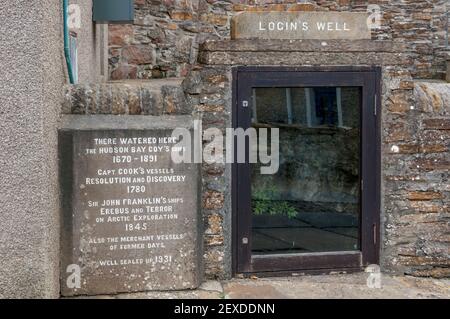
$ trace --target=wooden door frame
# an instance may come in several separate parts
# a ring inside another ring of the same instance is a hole
[[[360,164],[361,180],[365,181],[360,186],[361,191],[360,242],[361,251],[351,252],[342,252],[295,254],[284,254],[268,256],[251,256],[251,214],[238,214],[239,209],[251,212],[250,201],[250,191],[243,188],[250,186],[249,173],[249,164],[232,164],[232,266],[234,274],[247,274],[274,275],[290,273],[326,273],[332,271],[358,271],[370,264],[379,264],[380,238],[380,229],[381,139],[380,132],[381,120],[381,67],[368,67],[345,66],[301,67],[248,67],[240,66],[233,68],[232,101],[232,118],[233,128],[250,126],[250,115],[241,113],[248,112],[250,108],[241,108],[242,100],[251,101],[251,87],[290,87],[339,86],[357,86],[362,87],[362,95]],[[243,237],[249,238],[247,245],[241,243]]]

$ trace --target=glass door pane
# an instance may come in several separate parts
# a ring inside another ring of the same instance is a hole
[[[351,251],[360,250],[360,143],[361,103],[362,91],[360,87],[312,87],[308,88],[253,88],[252,127],[279,128],[279,142],[280,164],[278,172],[273,175],[260,175],[260,164],[251,164],[252,230],[252,254],[256,255]]]

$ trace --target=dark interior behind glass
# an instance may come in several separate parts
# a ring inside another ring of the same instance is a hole
[[[252,196],[252,253],[258,255],[345,251],[360,250],[360,157],[361,87],[311,87],[309,88],[253,88],[252,127],[279,128],[279,140],[280,163],[279,171],[274,175],[261,175],[259,164],[252,164],[251,172]]]

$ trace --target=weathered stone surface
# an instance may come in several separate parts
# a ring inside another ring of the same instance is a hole
[[[367,23],[368,13],[344,12],[300,12],[302,11],[278,12],[273,11],[271,12],[246,12],[240,13],[234,16],[231,23],[231,39],[318,39],[322,40],[337,39],[371,39],[371,33]]]
[[[205,235],[205,245],[210,247],[213,246],[222,246],[224,243],[224,239],[223,235]]]
[[[448,118],[442,118],[438,119],[425,119],[423,122],[424,128],[430,130],[430,129],[435,130],[450,130],[450,119]]]
[[[127,101],[128,113],[131,115],[138,115],[142,114],[143,110],[143,108],[140,102],[140,90],[136,90],[132,87],[128,87],[127,90]]]
[[[450,267],[445,268],[437,267],[433,267],[435,268],[431,268],[423,270],[417,270],[411,271],[407,274],[420,277],[445,278],[449,278],[450,276]]]
[[[132,79],[136,79],[137,77],[137,66],[121,65],[111,73],[111,80],[117,80]]]
[[[169,12],[169,15],[171,19],[176,20],[192,20],[193,16],[191,12],[187,11],[174,11],[176,10]]]
[[[88,295],[155,290],[176,290],[197,288],[201,282],[202,273],[201,266],[202,238],[199,194],[200,180],[198,164],[174,164],[171,159],[171,149],[179,142],[171,137],[172,129],[176,127],[192,128],[192,119],[186,116],[180,120],[158,118],[158,123],[152,125],[152,119],[119,117],[89,118],[85,116],[80,118],[69,118],[70,123],[60,132],[61,160],[61,174],[64,200],[63,207],[61,290],[63,295]],[[80,285],[70,276],[80,270]],[[97,126],[95,121],[102,121]]]
[[[412,130],[412,129],[408,127],[405,123],[399,122],[395,123],[393,123],[385,128],[386,133],[385,136],[385,141],[388,142],[413,141]]]
[[[450,169],[450,160],[448,160],[440,158],[419,158],[421,159],[414,160],[412,163],[411,168],[414,169],[426,171],[441,171],[441,170],[445,171]]]
[[[251,299],[255,298],[308,299],[382,299],[391,298],[395,299],[440,298],[447,299],[450,295],[448,279],[438,280],[427,278],[397,277],[382,273],[381,276],[381,285],[380,289],[368,289],[367,284],[368,273],[357,273],[355,274],[342,274],[311,276],[303,276],[283,278],[239,279],[223,282],[224,293],[226,299],[241,298]],[[428,273],[440,274],[445,274],[448,268],[442,268],[435,271],[428,270]]]
[[[185,95],[183,91],[180,86],[162,86],[162,96],[163,100],[164,114],[188,114],[192,111],[186,100]]]
[[[201,46],[200,61],[205,63],[191,73],[183,83],[186,90],[192,98],[196,110],[203,111],[204,122],[220,128],[228,123],[226,115],[230,112],[231,98],[230,93],[230,76],[221,77],[210,69],[219,68],[222,74],[228,75],[232,66],[241,64],[266,65],[277,61],[286,65],[332,65],[337,61],[345,65],[366,65],[368,62],[383,65],[382,78],[383,143],[391,143],[383,148],[383,175],[384,205],[382,213],[385,219],[381,260],[383,269],[401,274],[408,273],[418,275],[433,274],[441,276],[446,252],[442,248],[446,228],[445,217],[448,210],[448,190],[445,171],[450,167],[447,157],[450,138],[449,130],[437,129],[445,127],[445,122],[431,122],[432,118],[442,120],[446,118],[445,108],[436,109],[432,107],[433,100],[444,101],[447,90],[440,82],[434,82],[419,93],[415,89],[423,82],[413,82],[407,67],[407,59],[401,60],[406,56],[398,52],[406,50],[388,42],[374,42],[372,46],[363,40],[352,43],[342,40],[344,51],[339,51],[339,41],[328,41],[326,46],[317,41],[309,40],[290,41],[284,44],[276,40],[259,41],[237,40],[233,41],[207,41]],[[226,181],[227,170],[219,166],[203,165],[205,190],[203,203],[206,216],[205,226],[209,235],[205,239],[205,273],[210,278],[222,277],[226,271],[227,252],[220,244],[222,233],[226,235],[230,228],[227,224],[226,191],[222,208],[220,194],[224,191],[219,186]],[[398,258],[408,253],[411,259]],[[428,258],[412,260],[422,255]],[[433,99],[427,91],[437,96]]]
[[[109,40],[109,45],[112,46],[121,46],[129,44],[131,40],[133,37],[133,27],[130,25],[110,25],[109,28],[108,32]]]
[[[224,14],[205,13],[200,16],[200,21],[205,23],[208,24],[219,26],[224,27],[222,26],[227,26],[229,19],[228,15]]]
[[[207,291],[214,291],[218,292],[223,293],[223,288],[221,283],[217,281],[205,281],[199,288],[199,289]]]
[[[113,299],[222,299],[240,299],[244,298],[253,299],[257,298],[308,299],[385,299],[389,298],[396,299],[448,299],[450,295],[448,279],[416,278],[410,276],[404,277],[393,276],[383,273],[381,275],[381,289],[367,289],[367,283],[368,273],[354,273],[352,274],[340,274],[328,275],[266,278],[240,279],[235,279],[224,281],[206,281],[199,289],[191,291],[167,292],[152,292],[128,294],[122,294],[115,296],[99,296],[90,298]],[[431,277],[430,276],[445,278],[449,268],[436,268],[431,270],[424,270],[415,276]]]
[[[173,78],[175,79],[157,79],[146,81],[121,81],[98,84],[84,84],[67,86],[64,104],[63,113],[68,114],[106,114],[153,115],[174,114],[172,115],[192,114],[192,107],[187,101],[182,86],[182,79]]]
[[[224,264],[226,260],[224,252],[223,247],[217,246],[213,246],[211,247],[205,247],[204,259],[205,263],[205,276],[210,279],[214,279],[223,278],[227,276],[227,271],[225,268],[229,266]]]
[[[125,60],[120,58],[122,49],[130,44],[152,45],[156,51],[156,64],[136,65],[138,78],[146,78],[158,76],[169,77],[180,76],[195,65],[198,47],[205,39],[230,38],[231,34],[229,20],[243,12],[247,14],[270,14],[274,12],[280,14],[305,14],[321,12],[325,15],[355,13],[367,16],[368,3],[363,1],[336,0],[324,1],[309,1],[305,4],[294,1],[276,1],[272,0],[258,1],[233,1],[229,2],[217,1],[187,1],[164,1],[156,4],[146,1],[135,5],[135,21],[132,36],[128,25],[121,31],[115,30],[116,26],[112,25],[113,32],[110,38],[110,73],[126,64]],[[392,40],[405,45],[404,53],[408,56],[409,62],[407,67],[415,78],[435,78],[444,79],[446,75],[446,63],[447,57],[445,45],[445,14],[444,5],[446,0],[429,1],[425,0],[409,1],[393,0],[378,2],[382,15],[380,28],[372,30],[372,40]],[[188,38],[193,40],[181,49],[175,43],[184,43]]]
[[[410,92],[408,91],[401,90],[397,92],[396,92],[389,97],[387,106],[389,111],[392,113],[396,113],[400,114],[408,112],[413,104],[412,103],[412,96]]]
[[[441,78],[445,69],[445,56],[441,54],[443,37],[437,30],[442,29],[443,11],[435,10],[434,4],[426,1],[410,2],[406,5],[398,0],[380,4],[383,12],[382,28],[373,32],[372,41],[362,40],[350,41],[342,40],[244,41],[203,41],[209,38],[214,39],[219,35],[227,39],[230,35],[229,25],[224,22],[237,11],[294,10],[297,3],[278,3],[266,1],[257,6],[210,1],[197,7],[193,2],[193,12],[179,3],[150,6],[141,4],[139,24],[134,26],[134,41],[139,44],[149,43],[156,48],[157,64],[137,65],[137,77],[144,78],[149,76],[162,77],[184,74],[197,60],[197,51],[200,43],[200,62],[211,65],[196,66],[183,83],[188,101],[195,111],[204,112],[204,120],[209,125],[222,127],[229,124],[231,97],[231,66],[236,65],[356,65],[383,65],[382,120],[383,144],[390,144],[383,147],[383,173],[384,205],[382,213],[384,224],[382,263],[384,269],[399,273],[432,274],[433,270],[446,269],[433,256],[413,261],[399,258],[402,254],[432,256],[444,254],[437,241],[444,237],[445,224],[437,222],[448,209],[447,172],[450,166],[446,148],[450,142],[450,135],[443,124],[431,121],[435,119],[445,120],[448,115],[447,87],[440,82],[431,83],[413,82],[412,77]],[[230,171],[222,165],[203,165],[204,185],[209,193],[203,197],[205,226],[209,234],[204,240],[206,244],[204,258],[207,275],[211,278],[226,276],[229,265],[227,245],[230,218],[228,207],[227,175]],[[302,10],[366,11],[367,3],[343,1],[314,2]],[[143,90],[149,101],[145,114],[161,114],[160,96],[153,91]],[[112,71],[122,64],[121,53],[124,46],[115,48],[111,58]],[[192,20],[172,20],[169,12],[185,12],[192,13]],[[440,198],[424,198],[422,192],[442,193]],[[212,10],[221,17],[211,17]],[[221,69],[216,74],[207,69]],[[408,199],[409,192],[421,192],[413,195]],[[224,194],[222,206],[220,198],[219,194]],[[168,110],[174,109],[169,101]],[[440,215],[431,218],[428,214]]]
[[[271,285],[262,283],[256,284],[258,285],[239,284],[239,282],[233,282],[225,285],[225,291],[227,298],[232,299],[287,299],[287,295],[281,292],[277,289]]]
[[[337,52],[341,53],[360,52],[395,53],[401,53],[406,48],[403,44],[390,41],[353,40],[335,40],[333,39],[325,41],[312,40],[308,39],[287,41],[278,39],[258,40],[236,39],[238,40],[207,40],[200,45],[201,51],[210,52],[232,52],[236,51],[241,52],[326,52]],[[398,74],[401,75],[405,76],[405,74]]]
[[[369,60],[374,64],[379,65],[389,65],[393,64],[406,65],[407,63],[404,59],[404,55],[400,53],[391,53],[379,54],[374,52],[370,53],[332,53],[324,52],[319,55],[311,52],[302,52],[301,50],[297,52],[288,52],[280,54],[279,52],[255,52],[251,54],[243,54],[240,52],[201,52],[199,55],[199,61],[204,64],[217,65],[288,65],[292,66],[305,65],[336,65],[336,60],[341,65],[366,65]]]
[[[108,85],[103,85],[99,84],[94,86],[97,90],[96,95],[95,93],[96,98],[96,102],[94,102],[97,106],[97,113],[100,114],[111,114],[112,110],[112,87]],[[76,107],[76,104],[73,106]]]
[[[126,63],[131,64],[141,65],[144,64],[153,64],[155,60],[153,50],[148,46],[140,46],[142,47],[134,46],[126,46],[122,51],[122,57]]]
[[[111,97],[112,103],[111,110],[112,114],[120,115],[125,114],[127,113],[128,93],[124,87],[119,86],[114,90],[111,91]]]
[[[417,99],[417,107],[425,112],[428,112],[436,114],[450,114],[450,94],[449,90],[450,84],[443,82],[422,82],[417,81],[414,88]]]
[[[433,191],[425,192],[422,191],[418,192],[409,192],[408,197],[409,200],[414,201],[425,201],[439,199],[443,199],[443,195],[441,193],[437,192],[431,192]]]
[[[224,196],[222,193],[215,191],[206,191],[204,195],[204,203],[203,205],[205,209],[219,209],[223,207]]]
[[[223,218],[221,215],[217,214],[212,214],[208,216],[207,217],[207,225],[205,230],[205,234],[212,235],[214,235],[221,234],[223,230],[222,227],[223,222]]]
[[[221,42],[208,41],[202,45],[201,61],[211,64],[197,66],[182,83],[189,110],[203,112],[204,126],[226,127],[230,123],[231,87],[231,66],[238,64],[272,64],[276,60],[289,65],[315,64],[320,65],[333,65],[337,59],[344,64],[357,64],[364,65],[368,62],[383,65],[383,141],[389,143],[383,152],[384,164],[384,185],[385,193],[383,213],[386,219],[382,265],[385,270],[417,275],[434,274],[440,277],[447,266],[441,262],[445,252],[442,248],[446,226],[444,214],[448,212],[448,188],[445,181],[445,173],[450,167],[447,156],[450,134],[446,134],[446,86],[436,82],[413,82],[407,67],[408,60],[402,52],[405,48],[388,42],[374,42],[372,46],[364,40],[352,42],[342,41],[327,41],[327,45],[311,40],[294,41],[282,46],[275,40],[266,41],[269,52],[263,51],[264,43],[256,41],[241,40],[234,42],[225,41]],[[228,278],[231,264],[229,246],[230,222],[229,193],[227,176],[229,172],[225,165],[204,165],[202,170],[204,191],[203,196],[203,211],[206,234],[203,238],[205,273],[208,278]],[[158,89],[141,87],[139,97],[143,114],[168,114],[177,107],[178,89],[163,90],[161,85]],[[81,92],[84,102],[91,95],[85,87]],[[172,96],[173,100],[163,101],[165,94]],[[80,103],[81,109],[88,107],[90,102]],[[343,53],[339,49],[339,42],[345,49]],[[409,259],[398,257],[408,254]],[[287,50],[280,57],[281,50]],[[203,59],[205,55],[211,58]]]
[[[450,86],[445,82],[415,81],[413,95],[409,97],[407,91],[398,92],[399,86],[393,93],[393,98],[386,98],[389,102],[383,125],[387,127],[385,139],[392,143],[387,148],[391,153],[385,156],[385,170],[390,172],[385,184],[385,214],[386,220],[384,259],[385,268],[416,276],[432,276],[439,277],[448,276],[449,259],[448,244],[448,221],[449,203],[447,182],[450,163],[448,158],[450,141],[450,136],[446,127],[448,95],[450,91]],[[399,105],[405,105],[401,108],[397,108],[398,113],[392,113],[392,99]],[[391,72],[394,77],[402,76],[400,73]],[[411,107],[407,111],[408,103]]]

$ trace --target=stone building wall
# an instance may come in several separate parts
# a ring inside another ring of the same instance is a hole
[[[449,159],[448,122],[450,84],[441,83],[414,82],[407,68],[410,64],[403,46],[392,47],[389,43],[371,46],[370,41],[360,47],[354,41],[346,52],[341,50],[342,41],[328,41],[328,46],[320,48],[319,41],[304,41],[301,46],[295,43],[282,47],[279,41],[206,42],[200,54],[200,64],[185,81],[185,89],[194,104],[194,108],[203,112],[204,127],[210,125],[221,127],[230,126],[231,96],[231,66],[236,65],[266,65],[275,59],[286,65],[303,65],[308,61],[323,65],[334,65],[338,60],[343,65],[367,65],[367,61],[382,66],[382,113],[381,123],[382,167],[381,194],[382,198],[381,213],[381,265],[383,271],[421,276],[449,277],[449,222],[448,205],[449,201],[448,180]],[[206,219],[205,259],[207,275],[221,278],[227,275],[227,259],[231,237],[229,195],[229,167],[214,168],[204,167],[204,212]]]
[[[413,78],[443,78],[445,73],[445,0],[421,1],[358,1],[354,0],[312,1],[308,4],[285,1],[258,1],[258,6],[252,1],[135,0],[136,16],[134,25],[110,25],[109,32],[110,55],[109,59],[111,80],[172,78],[187,77],[184,81],[177,79],[172,83],[148,81],[79,86],[69,88],[64,113],[89,114],[126,114],[147,115],[200,113],[203,120],[203,128],[216,127],[223,129],[231,126],[231,66],[239,65],[284,65],[379,65],[383,66],[382,123],[382,241],[381,262],[383,270],[403,274],[442,277],[449,276],[448,202],[450,197],[447,185],[448,155],[448,85],[423,82],[414,83]],[[256,10],[309,10],[366,11],[368,3],[380,5],[383,13],[382,28],[373,34],[373,41],[331,42],[325,49],[316,41],[306,41],[301,44],[272,41],[229,41],[231,17],[238,12]],[[231,274],[231,168],[224,164],[203,164],[203,210],[205,231],[204,242],[205,273],[208,278],[229,278]]]
[[[134,114],[138,115],[185,114],[196,114],[203,119],[203,128],[216,127],[224,130],[231,125],[232,65],[266,65],[275,60],[287,66],[310,64],[327,65],[353,65],[366,66],[369,62],[382,67],[382,158],[381,264],[383,271],[420,276],[449,277],[449,219],[448,210],[450,195],[448,187],[449,153],[449,125],[448,120],[450,100],[449,92],[450,86],[442,82],[415,82],[411,76],[409,54],[405,49],[408,45],[383,41],[328,41],[328,46],[322,46],[320,41],[311,40],[280,45],[285,41],[240,41],[208,41],[200,46],[198,61],[185,79],[116,82],[98,85],[81,85],[68,88],[64,113],[87,114]],[[204,164],[202,168],[203,190],[202,194],[204,223],[204,256],[205,274],[207,278],[228,278],[232,275],[231,182],[231,166],[224,164]]]
[[[383,14],[382,28],[373,33],[373,39],[398,41],[407,45],[408,67],[414,78],[443,78],[445,71],[445,40],[446,0],[418,0],[414,1],[394,0],[323,0],[307,1],[285,0],[159,0],[135,0],[136,15],[134,25],[110,25],[110,57],[109,62],[111,79],[139,78],[140,79],[185,76],[196,60],[198,52],[198,44],[207,39],[228,39],[230,35],[230,20],[233,15],[243,11],[265,10],[270,11],[319,11],[323,10],[338,11],[367,11],[368,4],[378,4]]]
[[[415,82],[413,92],[412,100],[408,101],[404,95],[405,91],[396,90],[389,102],[386,114],[384,153],[386,154],[383,168],[385,181],[385,253],[387,257],[387,263],[403,273],[420,276],[450,277],[450,216],[449,212],[450,196],[448,179],[450,167],[449,149],[450,145],[450,84],[439,82]]]

